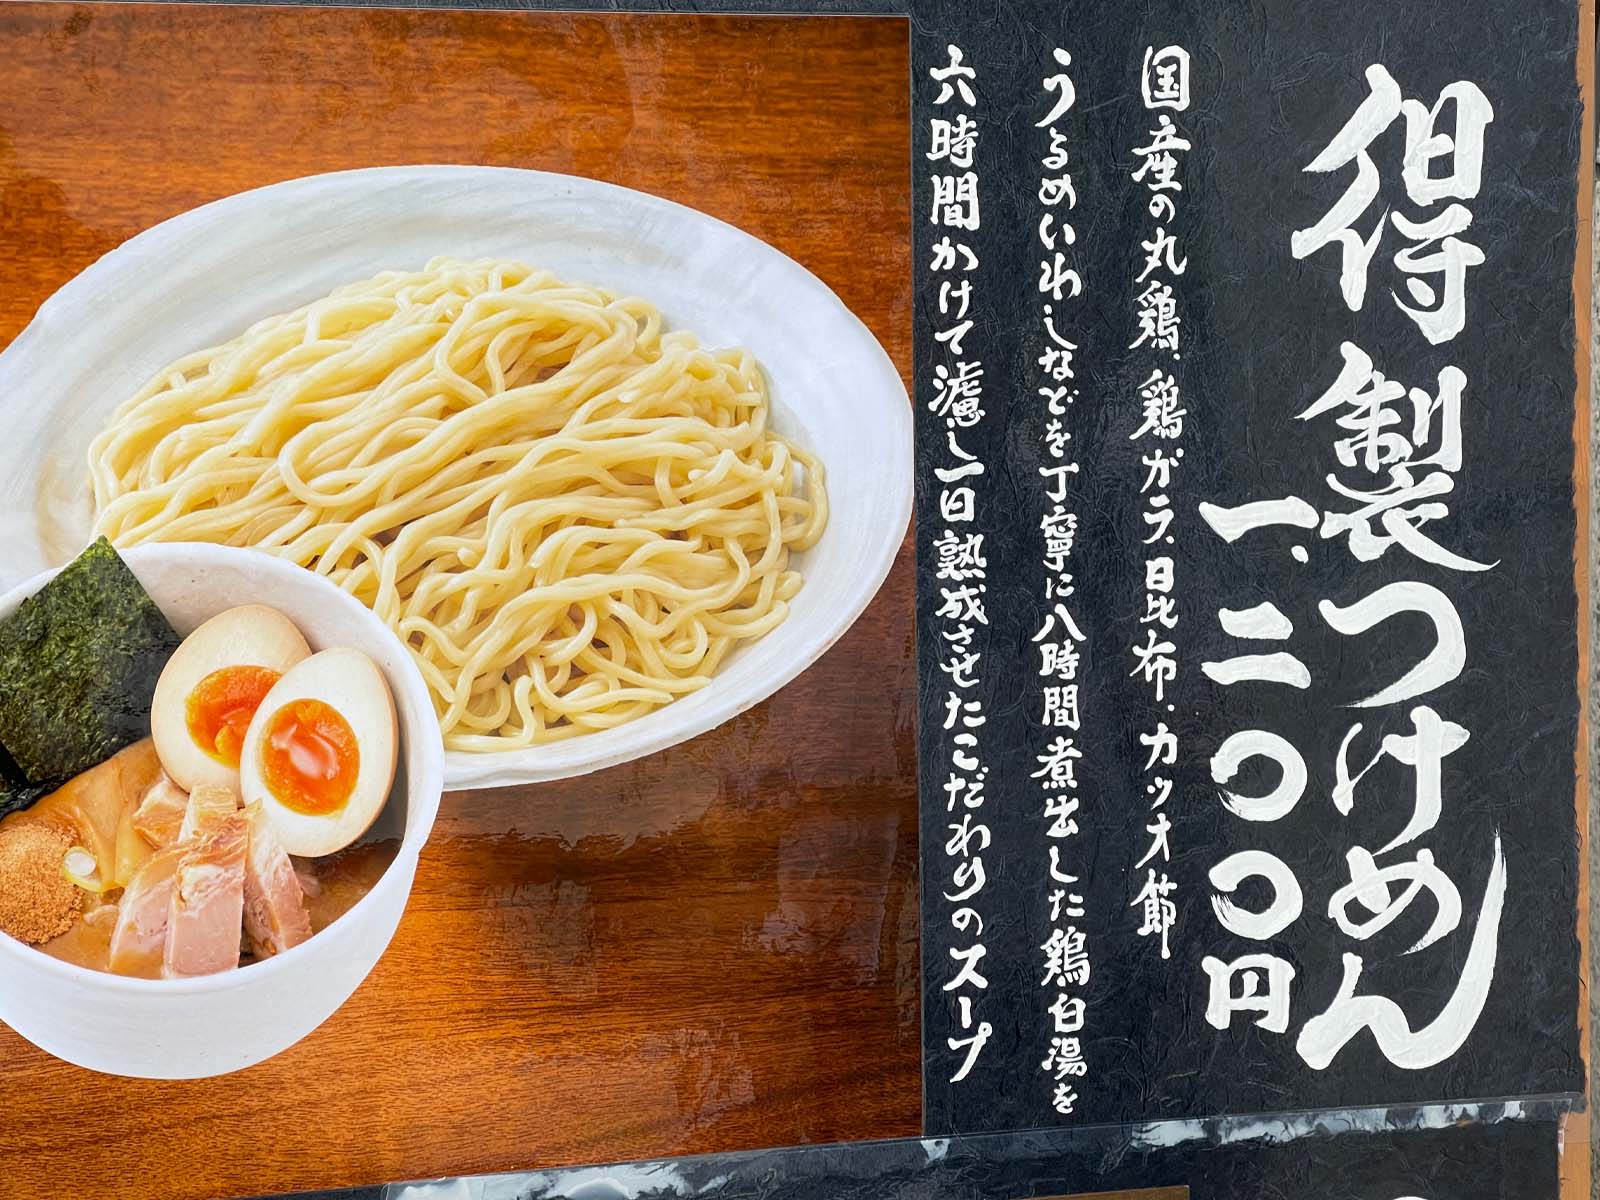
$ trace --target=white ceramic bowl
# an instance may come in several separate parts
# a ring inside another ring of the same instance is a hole
[[[783,253],[724,222],[659,197],[590,179],[526,170],[465,166],[414,166],[347,171],[291,180],[210,203],[148,229],[96,262],[52,296],[0,357],[0,415],[8,433],[0,443],[0,585],[62,561],[87,535],[90,519],[84,452],[113,409],[169,361],[236,335],[258,319],[308,303],[336,287],[393,268],[417,269],[434,256],[517,258],[574,280],[645,297],[659,306],[669,327],[695,331],[708,346],[747,346],[762,364],[771,383],[774,429],[814,451],[826,468],[832,520],[817,545],[793,560],[806,579],[782,626],[732,652],[710,685],[623,726],[535,747],[491,754],[446,753],[445,779],[450,789],[517,784],[575,776],[650,754],[708,731],[761,701],[801,673],[846,631],[878,591],[906,534],[913,496],[912,408],[896,368],[870,332],[823,282]]]
[[[400,921],[413,882],[418,856],[434,822],[442,788],[442,745],[434,712],[421,675],[398,640],[360,603],[314,573],[258,552],[199,544],[176,543],[131,549],[122,556],[180,635],[222,610],[246,603],[265,603],[283,611],[303,632],[314,650],[349,645],[368,653],[382,669],[395,699],[401,737],[399,784],[374,834],[387,822],[402,839],[397,857],[373,889],[341,918],[297,948],[232,972],[182,981],[125,978],[70,965],[0,933],[0,1018],[33,1044],[60,1058],[97,1071],[148,1078],[194,1078],[222,1074],[260,1062],[295,1043],[321,1024],[351,995],[383,954]],[[53,570],[34,577],[0,597],[0,616],[7,615],[52,577]]]

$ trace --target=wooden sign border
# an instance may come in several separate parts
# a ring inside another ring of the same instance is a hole
[[[1596,0],[1579,0],[1577,74],[1583,108],[1577,187],[1578,236],[1573,279],[1576,375],[1574,430],[1574,500],[1576,523],[1574,574],[1578,605],[1578,675],[1579,709],[1575,750],[1577,831],[1580,856],[1577,923],[1581,963],[1580,1011],[1577,1015],[1580,1034],[1580,1051],[1587,1071],[1591,1065],[1589,1005],[1590,969],[1590,768],[1591,643],[1593,614],[1590,531],[1591,493],[1591,397],[1593,209],[1596,144],[1595,136]],[[1585,1110],[1569,1113],[1562,1125],[1561,1188],[1562,1200],[1587,1200],[1591,1195],[1591,1115]]]

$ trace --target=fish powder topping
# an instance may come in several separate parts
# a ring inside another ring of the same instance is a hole
[[[38,944],[68,931],[82,908],[84,893],[63,876],[63,858],[73,843],[71,835],[57,826],[40,822],[16,822],[0,826],[0,930],[25,943]]]

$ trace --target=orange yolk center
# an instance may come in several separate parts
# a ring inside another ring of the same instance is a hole
[[[238,767],[245,734],[260,702],[281,676],[277,671],[261,666],[230,666],[215,671],[204,677],[190,694],[186,703],[187,726],[192,739],[211,757],[230,767]]]
[[[360,760],[357,740],[351,726],[339,712],[321,700],[304,698],[288,702],[269,717],[261,744],[261,767],[264,784],[277,801],[287,808],[308,815],[325,815],[337,812],[348,802],[356,783]]]

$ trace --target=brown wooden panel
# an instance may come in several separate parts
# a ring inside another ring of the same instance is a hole
[[[1576,72],[1584,106],[1576,204],[1579,225],[1573,283],[1575,326],[1576,382],[1574,433],[1574,500],[1576,519],[1574,574],[1579,606],[1578,649],[1578,724],[1575,750],[1577,779],[1576,800],[1580,867],[1577,917],[1583,982],[1579,1010],[1580,1050],[1592,1079],[1591,1021],[1593,974],[1591,951],[1591,865],[1593,846],[1589,835],[1592,782],[1590,708],[1595,702],[1591,660],[1595,613],[1591,568],[1592,457],[1595,445],[1591,411],[1593,379],[1593,224],[1596,144],[1595,107],[1595,0],[1580,0]],[[1563,1120],[1560,1175],[1562,1200],[1586,1200],[1594,1194],[1591,1117],[1586,1111],[1569,1113]]]
[[[0,1028],[0,1194],[207,1197],[798,1142],[914,1135],[920,1122],[912,577],[909,542],[879,599],[837,648],[775,698],[709,735],[649,759],[567,783],[447,797],[398,938],[373,976],[326,1026],[278,1059],[219,1081],[160,1083],[104,1078],[55,1061]],[[48,294],[100,254],[161,219],[240,190],[322,170],[401,163],[460,162],[529,167],[605,178],[689,204],[762,237],[815,272],[869,325],[906,375],[910,372],[907,28],[904,21],[0,4],[0,339],[10,340]]]

